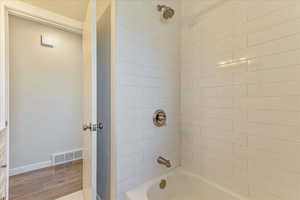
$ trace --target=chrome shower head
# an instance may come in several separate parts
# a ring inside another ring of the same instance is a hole
[[[163,10],[163,18],[167,20],[171,18],[175,15],[175,10],[170,7],[169,7],[165,5],[158,5],[157,7],[158,11],[162,12]]]

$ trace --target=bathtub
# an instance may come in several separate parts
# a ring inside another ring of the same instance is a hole
[[[177,168],[172,172],[168,174],[150,181],[126,193],[126,200],[250,200],[223,188],[220,186],[210,182],[196,175],[189,173],[185,171],[181,168]],[[165,179],[167,182],[165,189],[160,189],[160,183],[162,179]]]

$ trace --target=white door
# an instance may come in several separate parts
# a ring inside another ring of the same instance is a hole
[[[83,133],[83,176],[83,190],[84,200],[96,200],[97,190],[97,129],[92,126],[97,124],[97,58],[97,49],[96,26],[96,0],[89,0],[89,6],[87,11],[87,15],[83,27],[83,47],[84,65],[83,69],[84,83],[84,107],[84,124],[86,130]]]
[[[8,200],[9,173],[9,138],[8,134],[9,132],[8,121],[9,117],[8,112],[9,104],[9,87],[8,83],[9,83],[8,69],[7,67],[9,55],[7,54],[8,50],[8,42],[5,37],[7,33],[7,27],[8,17],[1,4],[0,19],[0,200],[5,199],[3,200]]]
[[[109,200],[111,191],[110,185],[111,173],[111,119],[111,8],[109,5],[98,20],[97,23],[97,54],[98,92],[98,118],[104,125],[102,130],[98,132],[98,164],[98,193],[102,200]]]
[[[7,149],[8,149],[7,142],[8,138],[7,135],[7,131],[3,125],[1,125],[0,128],[0,200],[4,199],[6,200],[5,196],[6,197],[8,197],[8,173],[7,158],[8,154]]]

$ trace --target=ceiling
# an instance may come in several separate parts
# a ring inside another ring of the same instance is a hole
[[[42,8],[73,19],[80,21],[84,21],[89,0],[21,0],[24,2],[40,8]]]

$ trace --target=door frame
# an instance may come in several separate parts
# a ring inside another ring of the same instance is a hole
[[[44,9],[32,6],[23,2],[16,0],[12,1],[10,0],[6,0],[0,4],[0,132],[5,131],[6,137],[6,152],[7,156],[6,181],[6,197],[8,200],[9,192],[9,136],[10,135],[9,128],[9,118],[10,114],[9,107],[9,93],[10,95],[9,86],[9,71],[10,67],[9,60],[9,16],[16,16],[36,22],[52,26],[52,27],[82,35],[83,26],[82,28],[82,22],[80,22],[69,18]]]
[[[117,185],[117,134],[117,130],[115,124],[117,120],[117,93],[116,95],[117,87],[117,78],[118,80],[117,74],[118,70],[117,69],[117,30],[117,0],[110,0],[111,6],[111,142],[111,159],[111,163],[110,167],[111,167],[110,181],[111,187],[110,185],[111,191],[111,200],[113,200],[117,199],[117,192],[118,194]]]

